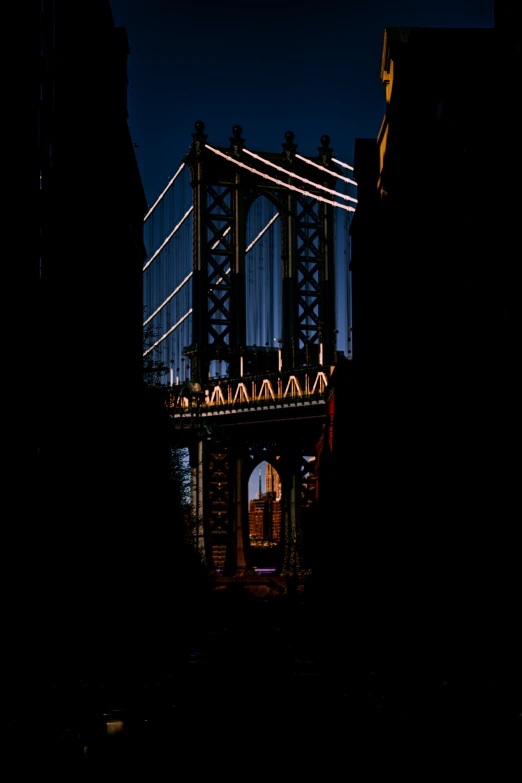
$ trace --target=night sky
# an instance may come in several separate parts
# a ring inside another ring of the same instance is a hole
[[[379,76],[385,26],[469,27],[493,27],[494,15],[493,0],[389,0],[333,0],[323,3],[299,0],[232,0],[179,3],[162,0],[111,0],[115,24],[126,28],[131,51],[128,63],[128,96],[129,124],[148,204],[152,205],[176,170],[189,147],[195,120],[203,119],[209,144],[228,147],[232,126],[240,123],[247,146],[254,151],[281,151],[285,130],[293,130],[300,155],[316,156],[322,134],[329,134],[335,157],[352,165],[355,138],[377,136],[385,110],[385,92]],[[251,476],[249,496],[255,496],[258,488],[258,468]]]
[[[182,3],[159,0],[111,0],[115,24],[126,28],[131,50],[128,62],[129,87],[128,91],[129,123],[148,204],[153,203],[179,165],[190,144],[195,120],[204,120],[209,144],[228,146],[233,124],[241,124],[248,147],[253,150],[280,151],[286,129],[295,131],[299,154],[315,157],[322,134],[329,134],[335,158],[352,164],[354,138],[377,136],[385,108],[384,87],[379,80],[384,27],[388,26],[493,27],[494,0],[333,0],[324,3],[307,0],[204,0]]]

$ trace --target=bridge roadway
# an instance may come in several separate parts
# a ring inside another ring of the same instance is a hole
[[[227,426],[241,425],[259,420],[268,421],[272,419],[276,421],[318,418],[323,418],[325,413],[324,393],[333,367],[301,368],[279,373],[230,379],[209,380],[205,386],[187,381],[172,387],[169,393],[169,409],[176,426],[181,429],[190,427],[195,417]]]

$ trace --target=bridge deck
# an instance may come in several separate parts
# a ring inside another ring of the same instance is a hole
[[[199,384],[188,382],[171,388],[169,398],[169,408],[172,418],[180,422],[185,419],[234,416],[242,420],[252,420],[260,415],[263,420],[267,420],[267,412],[272,412],[277,419],[324,417],[325,401],[324,393],[328,385],[328,379],[333,368],[321,367],[315,368],[302,368],[273,375],[234,379],[219,379],[203,387]]]

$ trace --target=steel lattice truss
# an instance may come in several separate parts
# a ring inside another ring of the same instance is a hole
[[[212,557],[215,569],[224,567],[229,534],[230,489],[231,485],[229,453],[225,447],[219,450],[215,449],[209,454],[208,469],[209,505],[209,528]]]
[[[244,412],[252,432],[261,434],[264,449],[277,462],[281,483],[281,540],[282,573],[296,573],[301,567],[301,510],[312,511],[315,503],[315,468],[304,455],[311,453],[320,429],[319,396],[326,370],[336,361],[334,218],[334,200],[325,198],[325,192],[335,195],[335,178],[340,171],[332,160],[328,137],[322,137],[316,162],[297,157],[293,132],[286,132],[282,153],[247,154],[239,125],[234,127],[229,149],[207,145],[203,122],[196,122],[194,141],[184,160],[190,171],[193,194],[192,343],[183,350],[191,366],[190,385],[179,391],[176,415],[179,426],[186,415],[195,416],[198,457],[191,466],[202,475],[200,514],[204,529],[206,554],[213,568],[233,573],[236,567],[248,567],[248,497],[245,488],[251,469],[246,430],[229,421]],[[269,332],[267,312],[277,303],[276,331]],[[246,341],[252,333],[252,315],[263,343]],[[278,247],[263,246],[262,236],[277,238]],[[262,212],[262,204],[270,203],[267,212]],[[304,183],[305,191],[294,183]]]
[[[220,187],[208,185],[207,192],[208,197],[206,218],[207,228],[208,287],[207,294],[208,307],[207,324],[208,344],[212,343],[217,348],[225,348],[229,342],[232,316],[231,309],[231,278],[230,271],[234,256],[234,217],[233,206],[231,202],[232,193],[230,187]]]
[[[323,216],[318,202],[303,196],[299,195],[296,200],[297,213],[296,217],[297,247],[297,256],[298,320],[298,338],[301,345],[320,342],[320,272],[324,256],[322,252],[323,242],[322,230]]]

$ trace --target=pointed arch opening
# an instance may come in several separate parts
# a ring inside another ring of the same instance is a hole
[[[275,570],[280,566],[282,555],[282,484],[281,477],[276,467],[269,462],[265,461],[256,464],[252,471],[249,482],[248,533],[249,559],[253,568],[258,571]]]

